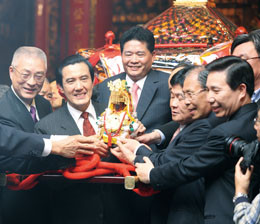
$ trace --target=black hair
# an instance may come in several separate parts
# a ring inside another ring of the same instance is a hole
[[[238,35],[233,41],[231,47],[231,54],[233,54],[235,48],[239,45],[244,43],[249,42],[251,41],[248,34],[240,34],[242,35]]]
[[[82,56],[78,54],[77,54],[66,57],[64,60],[63,60],[57,70],[56,75],[56,82],[61,86],[63,86],[62,81],[62,72],[63,68],[69,65],[70,65],[83,62],[84,63],[88,66],[92,81],[93,83],[94,77],[94,70],[91,64],[87,59]]]
[[[256,29],[258,30],[251,31],[249,34],[249,37],[250,39],[254,44],[256,50],[258,54],[259,57],[260,55],[260,29]]]
[[[183,87],[184,81],[186,77],[187,72],[194,67],[196,66],[192,65],[186,65],[188,64],[184,65],[184,67],[171,77],[170,82],[171,86],[177,85],[178,84],[182,87]]]
[[[153,34],[151,31],[140,26],[134,26],[122,34],[121,38],[120,39],[120,49],[122,54],[124,47],[125,43],[131,40],[137,40],[141,42],[145,42],[147,44],[147,48],[152,54],[154,50],[155,40]]]
[[[243,83],[247,86],[247,90],[246,90],[250,97],[251,97],[254,91],[254,75],[253,70],[249,63],[246,61],[238,57],[232,56],[226,56],[215,60],[207,65],[206,64],[206,68],[209,73],[213,71],[226,71],[226,81],[232,90],[236,90],[239,86],[242,82]]]
[[[231,47],[231,54],[233,54],[234,50],[238,45],[248,42],[253,42],[255,48],[258,54],[259,57],[260,55],[260,29],[258,29],[253,31],[252,31],[248,34],[243,34],[239,35],[234,39],[232,44]]]

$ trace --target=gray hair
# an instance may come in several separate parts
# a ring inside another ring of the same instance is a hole
[[[206,70],[204,66],[195,66],[186,73],[186,77],[190,75],[195,72],[198,73],[198,81],[200,84],[202,88],[206,88],[206,83],[208,75],[208,71]]]
[[[27,56],[31,57],[33,56],[42,59],[44,61],[46,69],[47,71],[47,59],[46,55],[43,50],[40,49],[36,47],[30,46],[24,46],[20,47],[14,52],[12,60],[11,65],[16,66],[18,64],[18,60],[22,57]]]

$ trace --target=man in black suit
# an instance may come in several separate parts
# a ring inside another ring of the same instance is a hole
[[[67,103],[42,119],[36,124],[35,129],[37,133],[52,135],[69,135],[84,134],[84,119],[81,115],[85,112],[88,112],[88,118],[95,132],[97,133],[98,129],[96,122],[97,118],[105,109],[105,107],[91,100],[92,94],[94,75],[94,71],[89,61],[80,55],[71,55],[63,60],[60,65],[56,76],[56,80],[62,92],[65,96],[67,100]],[[86,223],[102,223],[103,204],[101,200],[101,186],[99,185],[82,183],[73,183],[75,184],[65,185],[55,190],[54,191],[52,204],[54,223],[58,224],[59,223],[73,223],[77,224]],[[92,138],[95,139],[95,144],[103,147],[97,147],[97,152],[102,158],[108,154],[108,147],[93,135]]]
[[[135,26],[124,32],[120,39],[120,45],[122,61],[125,72],[109,78],[105,80],[101,83],[95,86],[95,93],[97,93],[95,99],[102,104],[108,106],[110,92],[108,86],[108,82],[112,81],[119,78],[126,81],[131,90],[133,98],[135,111],[136,111],[138,120],[146,127],[146,131],[149,132],[155,128],[170,121],[171,121],[171,112],[169,106],[169,97],[168,80],[169,74],[159,71],[152,70],[152,65],[155,55],[154,49],[155,41],[152,32],[140,26]],[[147,222],[150,203],[151,198],[142,198],[134,193],[129,191],[127,192],[120,186],[113,185],[115,186],[106,185],[107,189],[110,193],[106,195],[107,197],[107,202],[114,201],[112,205],[108,204],[105,206],[111,209],[111,211],[120,210],[117,216],[111,216],[109,211],[105,216],[106,223],[130,223],[137,222],[142,224]],[[156,145],[152,145],[153,150],[157,151]],[[124,203],[127,199],[128,203]]]
[[[232,56],[228,56],[216,60],[207,65],[206,68],[209,72],[207,79],[208,100],[214,113],[219,117],[226,117],[227,121],[219,125],[210,131],[206,142],[198,151],[191,155],[181,159],[172,157],[168,162],[161,164],[152,163],[148,158],[144,158],[145,163],[136,163],[136,170],[139,177],[143,182],[152,184],[153,188],[159,190],[178,187],[184,184],[205,176],[205,196],[204,223],[233,223],[232,219],[233,207],[232,198],[234,194],[234,166],[238,159],[232,158],[227,154],[226,149],[225,139],[231,135],[239,136],[247,141],[253,141],[256,137],[256,133],[253,127],[256,114],[256,104],[251,103],[251,97],[254,91],[254,76],[252,68],[245,60]],[[136,156],[130,155],[129,160],[133,162],[137,158],[144,155],[144,150],[149,158],[154,157],[153,153],[142,148],[142,155],[138,156],[139,148]],[[121,151],[130,153],[136,145],[132,144],[123,145],[119,143]],[[194,95],[184,89],[185,97]],[[191,108],[191,113],[196,115],[196,107]]]
[[[12,82],[11,87],[0,100],[0,123],[26,132],[33,133],[35,122],[39,121],[41,118],[52,112],[50,103],[41,96],[38,95],[41,89],[46,76],[47,66],[47,59],[45,54],[40,48],[23,46],[18,48],[14,53],[9,71],[10,78]],[[37,202],[39,196],[44,198],[45,191],[40,184],[33,189],[25,192],[21,191],[16,192],[3,189],[1,202],[3,205],[3,220],[5,224],[14,223],[13,219],[23,213],[22,218],[26,217],[24,221],[30,223],[30,217],[32,217],[31,222],[33,222],[33,216],[25,216],[29,209],[36,216],[41,213],[40,208],[35,205]],[[18,205],[17,200],[20,204]],[[42,220],[44,223],[44,218]]]
[[[173,159],[184,158],[194,153],[205,143],[208,132],[218,124],[222,122],[222,120],[215,117],[211,110],[210,105],[207,101],[206,82],[207,73],[204,67],[194,66],[189,66],[176,73],[171,80],[172,87],[170,88],[171,92],[171,101],[172,119],[180,123],[180,127],[174,134],[170,143],[167,148],[158,153],[153,153],[145,147],[138,147],[133,140],[128,141],[136,145],[137,151],[137,155],[142,155],[142,156],[137,156],[135,161],[142,161],[142,157],[147,154],[152,154],[150,158],[156,166],[169,162]],[[173,188],[166,189],[166,190],[155,196],[153,203],[151,214],[151,223],[191,223],[191,222],[200,224],[204,222],[203,215],[204,217],[204,181],[202,178],[198,180],[173,189]],[[183,71],[186,77],[184,83],[184,88],[186,92],[186,99],[183,94],[181,84],[176,83],[177,80]],[[180,115],[186,114],[186,116],[181,119]],[[194,113],[190,113],[192,109]],[[189,201],[185,199],[189,197]],[[185,107],[187,111],[185,114]]]
[[[154,49],[155,41],[152,32],[139,26],[137,26],[130,29],[123,34],[120,40],[121,53],[123,65],[125,72],[109,78],[105,80],[101,83],[95,86],[97,95],[97,101],[107,106],[108,104],[110,93],[109,89],[107,85],[109,81],[114,80],[119,78],[127,81],[128,86],[133,90],[133,87],[136,83],[138,86],[137,92],[138,98],[138,103],[136,109],[138,121],[139,119],[146,128],[147,133],[156,127],[171,121],[171,114],[169,106],[169,99],[168,80],[169,74],[160,71],[156,71],[151,68],[155,56]]]
[[[232,55],[240,57],[245,60],[252,66],[254,74],[255,82],[254,93],[252,96],[252,101],[255,102],[260,103],[259,98],[260,100],[260,29],[252,31],[248,34],[243,34],[236,37],[233,41],[231,48],[231,53]]]
[[[30,134],[10,127],[5,125],[0,124],[0,148],[1,154],[0,167],[0,171],[4,172],[8,171],[22,174],[35,173],[39,173],[50,169],[49,167],[43,166],[32,166],[31,161],[37,158],[42,157],[47,157],[52,154],[61,156],[67,158],[73,158],[79,153],[90,155],[93,153],[92,148],[96,147],[92,144],[92,140],[86,137],[78,135],[79,136],[69,136],[60,140],[52,140],[36,134],[30,133]],[[74,160],[67,160],[66,166],[70,164],[74,165]]]

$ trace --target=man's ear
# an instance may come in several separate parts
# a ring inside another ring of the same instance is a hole
[[[12,79],[12,78],[14,70],[13,66],[9,66],[9,74],[11,81]]]
[[[62,86],[59,84],[57,84],[58,91],[63,94],[64,94],[64,90]]]
[[[244,98],[246,96],[247,92],[247,88],[246,84],[242,83],[241,83],[238,88],[238,89],[240,92],[241,98]]]

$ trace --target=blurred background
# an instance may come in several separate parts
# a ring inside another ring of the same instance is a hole
[[[99,48],[105,45],[105,34],[108,30],[112,30],[115,34],[115,38],[114,43],[117,43],[122,33],[131,27],[138,24],[144,24],[153,19],[167,9],[172,6],[173,0],[86,0],[0,0],[0,83],[10,85],[8,70],[14,50],[20,46],[25,45],[33,45],[42,49],[46,52],[48,59],[48,71],[47,76],[49,80],[54,80],[54,72],[57,64],[65,57],[76,52],[80,48]],[[260,28],[260,0],[215,0],[217,10],[238,26],[243,26],[249,31]]]

